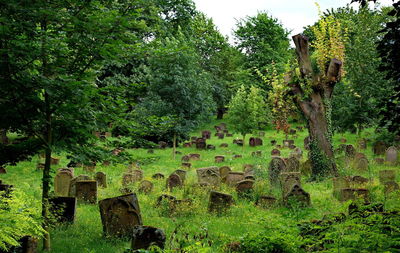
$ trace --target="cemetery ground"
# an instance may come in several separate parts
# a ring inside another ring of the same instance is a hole
[[[172,159],[172,148],[161,149],[155,148],[153,153],[149,153],[147,149],[132,149],[126,150],[135,161],[132,168],[143,170],[143,180],[150,180],[155,185],[150,193],[139,192],[139,182],[125,186],[133,191],[138,198],[143,225],[161,228],[166,234],[165,252],[218,252],[229,251],[229,246],[233,250],[236,242],[259,234],[273,237],[289,247],[300,249],[305,240],[299,237],[299,224],[342,213],[347,215],[351,201],[342,202],[333,196],[333,187],[332,178],[312,183],[302,166],[301,187],[310,194],[311,205],[303,207],[294,203],[289,207],[282,204],[282,194],[280,188],[271,186],[269,182],[268,167],[271,160],[271,151],[276,147],[270,144],[272,139],[282,146],[285,135],[270,129],[265,131],[262,146],[250,147],[248,141],[250,136],[260,137],[256,134],[246,136],[246,143],[244,148],[232,142],[241,135],[234,134],[230,137],[218,138],[215,134],[214,125],[218,125],[223,121],[214,121],[199,129],[190,136],[201,136],[201,130],[210,130],[212,134],[207,143],[216,146],[215,150],[197,150],[195,146],[185,147],[181,144],[177,149],[180,153],[176,155],[176,160]],[[78,203],[74,224],[58,225],[51,229],[52,252],[122,252],[130,247],[130,241],[104,237],[98,204]],[[374,139],[374,129],[367,129],[360,136],[348,133],[334,135],[333,140],[335,150],[346,139],[346,144],[353,144],[357,151],[365,154],[369,162],[368,168],[362,171],[354,169],[351,163],[345,161],[344,152],[336,156],[340,176],[361,176],[369,180],[362,186],[369,191],[369,198],[372,203],[382,203],[384,210],[400,209],[399,192],[394,192],[388,195],[384,195],[384,187],[379,180],[379,170],[395,170],[399,175],[399,165],[379,164],[374,161],[377,156],[372,153],[372,141],[367,142],[367,149],[359,150],[357,144],[359,138]],[[234,204],[221,214],[208,212],[210,187],[199,187],[196,169],[213,166],[229,166],[232,171],[243,172],[245,164],[254,165],[254,176],[255,180],[253,192],[245,197],[239,196],[234,188],[223,183],[211,189],[233,195]],[[26,161],[7,167],[7,174],[1,174],[0,179],[5,183],[14,185],[16,191],[23,191],[39,214],[41,207],[41,183],[42,171],[35,168],[42,159],[36,156],[30,161]],[[122,195],[122,176],[128,171],[129,163],[124,164],[97,165],[92,172],[76,166],[74,176],[84,174],[94,178],[95,173],[101,171],[107,175],[107,188],[97,188],[97,201]],[[353,240],[375,240],[379,244],[379,238],[363,238],[360,233],[354,239],[349,239],[353,234],[344,226],[340,232],[330,234],[331,248],[326,248],[324,252],[339,252],[341,245]],[[182,187],[177,187],[169,191],[166,186],[167,177],[178,169],[188,170]],[[304,148],[304,139],[309,133],[305,129],[287,137],[294,140],[294,145],[301,148],[303,155],[300,160],[302,164],[307,160],[307,152]],[[157,206],[157,198],[163,194],[168,194],[182,200],[190,199],[172,210],[169,205],[161,204]],[[276,204],[267,208],[256,205],[256,201],[262,196],[271,196],[276,198]],[[60,160],[59,165],[52,165],[53,177],[59,168],[65,168],[69,161],[64,154],[55,154]],[[182,157],[189,154],[200,154],[200,160],[190,160],[191,168],[182,168]],[[280,149],[282,157],[288,158],[293,149],[285,147]],[[224,156],[225,160],[215,164],[215,158],[218,154]],[[153,179],[152,175],[162,173],[165,179]],[[260,149],[261,156],[251,155]],[[229,147],[219,147],[223,143],[227,143]],[[344,252],[362,252],[357,250]],[[234,158],[235,154],[243,157]]]

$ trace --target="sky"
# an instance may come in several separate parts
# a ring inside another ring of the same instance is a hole
[[[229,37],[230,42],[233,42],[232,35],[232,31],[235,27],[237,20],[244,18],[247,16],[254,16],[260,11],[266,11],[281,22],[285,28],[291,31],[291,35],[297,34],[303,31],[303,27],[313,24],[318,18],[318,10],[315,4],[316,0],[192,0],[196,3],[197,9],[201,11],[211,18],[222,34]],[[317,0],[320,6],[322,11],[343,6],[351,2],[350,0]],[[392,1],[390,0],[380,0],[379,2],[386,6],[391,5]],[[358,5],[353,4],[355,8]]]

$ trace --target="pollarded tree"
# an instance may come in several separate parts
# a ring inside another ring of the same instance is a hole
[[[331,102],[335,85],[341,77],[344,54],[344,37],[341,33],[340,23],[330,16],[322,20],[319,25],[315,28],[316,41],[314,43],[315,51],[313,56],[310,56],[308,38],[301,34],[293,36],[293,40],[296,47],[299,69],[293,72],[287,78],[288,83],[295,103],[303,114],[307,122],[308,129],[311,140],[310,151],[310,158],[312,165],[312,172],[314,179],[337,173],[336,162],[335,164],[332,142],[332,135],[331,116],[332,106]]]
[[[228,106],[228,114],[227,118],[233,131],[242,135],[243,141],[243,148],[245,145],[245,139],[246,135],[251,133],[258,129],[262,129],[264,126],[269,124],[271,118],[269,109],[263,97],[259,88],[252,86],[251,85],[249,93],[243,85],[237,90],[237,92],[232,98]]]

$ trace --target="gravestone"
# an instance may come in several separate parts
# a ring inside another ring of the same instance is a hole
[[[183,145],[183,147],[187,148],[190,147],[191,147],[192,143],[190,142],[185,142]]]
[[[379,179],[380,183],[384,184],[383,183],[391,181],[395,181],[396,179],[396,171],[394,170],[382,170],[380,171],[379,172]]]
[[[277,142],[276,140],[271,140],[270,142],[272,146],[275,146]]]
[[[233,143],[238,145],[239,146],[243,146],[243,140],[241,139],[237,139],[233,140]]]
[[[367,149],[367,141],[364,137],[363,139],[358,140],[357,144],[358,148],[363,150]]]
[[[233,134],[232,133],[228,133],[227,132],[226,137],[233,137]]]
[[[176,197],[166,194],[163,194],[161,195],[157,198],[156,207],[160,207],[162,204],[162,203],[166,201],[169,204],[177,199],[176,198]]]
[[[274,207],[276,205],[277,199],[275,197],[269,196],[260,196],[256,202],[256,205],[266,209]]]
[[[181,166],[184,168],[190,169],[191,167],[191,163],[185,162],[180,164],[182,165]]]
[[[82,202],[92,204],[96,204],[97,202],[97,182],[94,180],[86,180],[84,181],[77,181],[75,187],[77,188],[75,189],[76,193],[75,194],[78,201],[78,202]]]
[[[206,149],[206,140],[202,138],[197,138],[195,143],[196,145],[196,149]]]
[[[300,171],[302,175],[311,175],[312,171],[312,166],[311,161],[312,160],[308,159],[306,161],[300,164]]]
[[[76,177],[75,176],[72,180],[71,178],[69,190],[69,197],[76,197],[76,184],[79,180],[80,181],[90,180],[90,177],[86,175],[80,175]]]
[[[254,169],[254,165],[252,164],[244,164],[243,167],[243,171],[245,172],[249,170],[253,170]]]
[[[139,186],[138,191],[143,193],[148,194],[152,191],[153,187],[153,183],[147,180],[144,180],[140,182]]]
[[[230,186],[234,186],[240,181],[244,180],[244,173],[242,172],[236,172],[230,171],[232,172],[228,172],[228,174],[226,178],[226,184],[228,184]]]
[[[225,161],[225,157],[220,155],[219,156],[215,156],[215,163],[220,163]]]
[[[380,141],[378,141],[374,143],[373,148],[373,153],[376,155],[384,155],[387,147],[385,143],[386,142]]]
[[[226,143],[221,143],[219,147],[224,147],[222,148],[228,147],[228,144]]]
[[[148,152],[146,153],[150,154],[154,154],[154,150],[152,149],[150,149],[146,151]]]
[[[209,205],[208,209],[210,213],[211,212],[221,213],[225,211],[230,208],[234,201],[232,195],[227,194],[219,192],[213,191],[210,192]]]
[[[165,246],[166,236],[163,230],[154,227],[148,226],[142,226],[138,225],[133,227],[132,234],[131,249],[134,250],[142,249],[146,250],[150,247],[152,246],[156,246],[160,248],[160,249],[164,249]]]
[[[350,200],[355,200],[359,198],[364,199],[364,201],[368,201],[369,197],[369,191],[366,189],[358,188],[360,189],[349,188],[345,188],[340,191],[340,194],[339,201],[344,202]]]
[[[96,163],[94,162],[90,162],[83,164],[83,170],[86,172],[94,172],[96,165]]]
[[[310,194],[305,191],[298,185],[294,185],[291,190],[290,189],[286,195],[285,194],[283,200],[285,205],[288,206],[290,206],[296,202],[296,205],[303,207],[309,206],[311,205]]]
[[[110,198],[99,201],[100,212],[103,228],[104,235],[108,236],[119,237],[132,237],[132,228],[136,225],[142,225],[142,220],[138,200],[135,194],[131,192],[131,194],[119,196],[119,197]]]
[[[249,145],[252,147],[259,146],[263,145],[263,142],[261,138],[254,137],[250,137],[249,141]]]
[[[180,187],[184,184],[179,176],[180,175],[175,174],[171,174],[167,179],[166,184],[167,190],[168,188],[171,192],[175,187]]]
[[[301,186],[301,174],[298,172],[284,172],[280,174],[280,180],[281,186],[282,196],[286,196],[292,189],[295,185]]]
[[[199,185],[204,186],[217,186],[220,184],[221,178],[219,172],[219,168],[215,166],[211,166],[213,167],[200,168],[196,170]]]
[[[291,156],[293,157],[288,158],[286,163],[286,167],[285,171],[290,172],[299,172],[300,170],[300,164],[299,160],[295,157]]]
[[[177,174],[181,179],[182,183],[184,183],[186,179],[186,177],[187,171],[185,170],[177,169],[179,170],[175,170],[173,173]]]
[[[110,166],[111,162],[106,160],[107,161],[104,161],[103,160],[102,165],[106,167],[109,166]]]
[[[342,137],[340,140],[341,143],[346,143],[347,142],[346,138]]]
[[[261,150],[257,150],[257,151],[252,152],[252,156],[255,157],[261,157],[262,155],[262,151]]]
[[[290,144],[289,140],[283,140],[283,147],[287,147],[287,149],[290,145]]]
[[[224,133],[217,133],[218,140],[219,139],[224,139],[225,136]]]
[[[280,150],[276,149],[274,149],[271,151],[271,155],[274,156],[280,156],[281,154]]]
[[[169,145],[167,143],[163,141],[159,141],[158,146],[159,144],[159,149],[164,149]]]
[[[97,172],[95,175],[95,179],[97,182],[98,187],[107,188],[107,178],[105,173],[103,172]]]
[[[282,158],[278,157],[273,157],[271,161],[270,162],[268,171],[269,173],[269,180],[271,184],[272,185],[276,186],[279,185],[279,177],[280,173],[286,170],[286,164]]]
[[[393,192],[399,191],[400,189],[399,185],[394,181],[388,181],[384,183],[384,192],[385,196],[386,196]]]
[[[298,133],[297,132],[295,129],[290,129],[289,132],[290,135],[294,135]]]
[[[43,170],[45,166],[45,164],[43,163],[37,163],[36,168],[38,170]]]
[[[69,195],[70,185],[72,178],[73,180],[73,175],[70,171],[62,170],[63,171],[58,171],[58,172],[54,178],[54,191],[56,196],[64,197],[68,197]]]
[[[296,147],[290,155],[293,156],[295,156],[299,161],[303,156],[303,151],[300,149],[302,148]]]
[[[228,177],[229,172],[231,172],[231,171],[230,167],[226,166],[223,166],[219,168],[219,172],[221,180],[221,182],[225,182],[224,183],[226,182],[227,175]]]
[[[384,158],[378,157],[376,158],[374,158],[374,162],[379,165],[380,165],[384,164],[384,160],[385,162]]]
[[[203,130],[201,134],[203,139],[210,139],[211,137],[211,131],[205,130],[204,132]]]
[[[340,200],[342,198],[341,195],[341,191],[344,189],[350,188],[350,181],[348,177],[336,177],[332,179],[333,181],[333,193],[334,197]]]
[[[164,174],[160,173],[156,173],[152,175],[152,178],[157,180],[161,179],[164,179],[165,178]]]
[[[386,161],[386,162],[392,165],[394,165],[398,163],[398,151],[396,147],[392,146],[388,148],[387,149],[385,153]]]
[[[209,144],[207,146],[207,150],[214,150],[217,148],[213,145]]]
[[[60,161],[60,158],[55,158],[51,157],[50,164],[53,165],[58,165]]]
[[[196,161],[200,160],[200,154],[199,154],[191,153],[193,154],[189,154],[190,161],[191,160]]]
[[[182,161],[188,162],[190,159],[191,158],[187,155],[185,155],[181,158],[181,162]]]
[[[77,199],[74,197],[51,197],[53,198],[49,198],[49,211],[54,219],[58,222],[61,223],[66,222],[73,223],[75,219],[76,213]]]
[[[125,186],[129,184],[130,184],[141,181],[143,178],[143,171],[139,170],[133,170],[131,171],[123,174],[123,183],[121,183]]]
[[[258,134],[259,137],[264,137],[265,136],[265,132],[264,131],[260,131]]]
[[[369,165],[368,159],[364,157],[362,157],[360,158],[355,160],[354,163],[354,168],[359,171],[368,171]]]
[[[349,144],[350,145],[346,145],[345,156],[348,158],[353,159],[355,157],[356,151],[353,145]]]
[[[235,159],[242,158],[242,155],[238,154],[235,154],[235,156],[234,154],[232,158]]]
[[[240,181],[236,184],[236,192],[237,192],[239,196],[245,196],[252,193],[253,190],[254,180],[245,179]]]
[[[351,178],[350,176],[350,181],[352,188],[357,188],[357,186],[364,185],[368,183],[370,181],[366,178],[361,176],[352,176]]]
[[[0,166],[0,174],[6,174],[7,172],[5,168]]]

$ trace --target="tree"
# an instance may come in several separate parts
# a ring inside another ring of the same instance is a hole
[[[42,205],[43,227],[46,232],[44,236],[44,250],[50,250],[49,217],[48,205],[51,177],[51,154],[57,150],[72,150],[88,144],[92,137],[91,132],[95,127],[95,113],[92,109],[91,98],[97,92],[94,85],[95,71],[100,68],[103,60],[119,56],[126,48],[125,42],[135,40],[135,35],[127,30],[138,25],[134,20],[135,3],[128,1],[111,2],[95,1],[86,2],[78,1],[43,1],[30,2],[10,1],[2,2],[1,15],[2,28],[0,36],[1,73],[0,71],[1,93],[0,107],[4,112],[0,117],[0,129],[5,129],[20,133],[26,136],[28,142],[33,140],[39,142],[41,149],[34,150],[35,153],[45,149],[45,164],[42,181]]]
[[[293,36],[293,40],[296,47],[296,51],[298,60],[298,69],[293,71],[287,79],[295,103],[303,114],[307,122],[308,129],[311,140],[310,145],[310,158],[312,165],[312,172],[314,179],[337,173],[336,162],[335,164],[332,142],[332,128],[331,123],[332,101],[332,97],[335,85],[339,80],[342,74],[342,68],[344,57],[344,36],[343,36],[340,23],[331,16],[321,20],[321,22],[315,29],[316,40],[313,45],[315,49],[313,56],[310,55],[308,38],[301,34]]]
[[[268,107],[261,94],[261,90],[257,87],[251,86],[249,91],[242,85],[237,91],[235,95],[232,98],[228,106],[229,109],[228,114],[228,121],[229,121],[233,131],[241,134],[243,139],[243,148],[245,145],[245,139],[246,135],[258,129],[261,129],[268,125],[270,120],[270,112]]]

